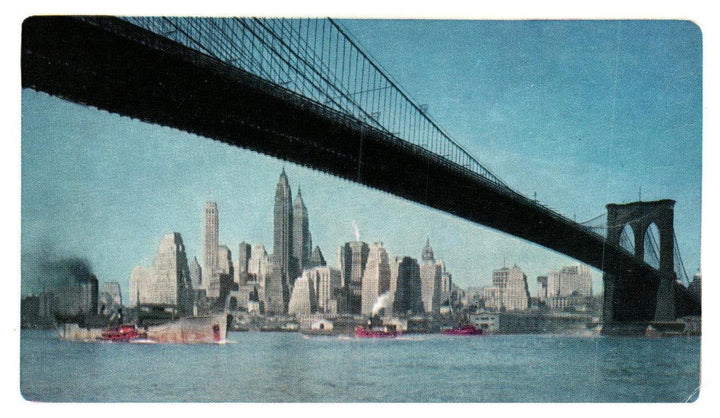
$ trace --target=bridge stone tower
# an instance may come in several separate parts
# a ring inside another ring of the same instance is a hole
[[[634,202],[626,204],[607,204],[607,243],[613,245],[620,246],[620,239],[623,229],[629,225],[632,230],[634,238],[634,256],[640,260],[644,260],[645,252],[645,236],[649,228],[653,223],[657,226],[660,236],[659,251],[659,280],[656,297],[654,320],[675,320],[676,313],[674,287],[676,276],[674,269],[674,200],[660,200],[648,202]],[[622,287],[619,281],[624,280],[633,280],[633,277],[619,277],[605,272],[604,276],[605,290],[603,316],[603,322],[612,322],[623,318],[618,318],[618,301],[623,298],[619,293]]]

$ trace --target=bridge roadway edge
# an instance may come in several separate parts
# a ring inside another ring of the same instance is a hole
[[[398,196],[498,230],[567,255],[604,271],[637,278],[624,284],[627,289],[646,293],[657,287],[657,277],[629,257],[598,240],[592,234],[542,211],[459,166],[440,159],[424,149],[389,136],[362,123],[216,60],[115,18],[96,18],[97,24],[71,17],[30,17],[23,23],[22,86],[151,123],[171,127],[289,161]],[[641,305],[655,304],[652,296],[635,299]]]

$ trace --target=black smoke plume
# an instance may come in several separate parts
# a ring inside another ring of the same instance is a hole
[[[91,266],[84,258],[76,257],[67,257],[58,259],[40,262],[40,273],[42,276],[42,281],[45,286],[58,287],[80,283],[84,283],[90,281],[93,276]]]

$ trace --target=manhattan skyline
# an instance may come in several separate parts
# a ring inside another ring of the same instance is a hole
[[[701,157],[701,41],[698,29],[688,22],[541,22],[341,21],[388,72],[464,146],[514,189],[580,221],[604,212],[605,204],[636,200],[641,186],[643,200],[677,199],[675,229],[689,276],[699,268]],[[286,169],[294,194],[300,187],[310,220],[313,245],[319,245],[330,265],[336,265],[337,247],[355,239],[355,223],[364,242],[383,241],[391,256],[419,257],[427,236],[460,287],[489,285],[493,270],[506,265],[520,265],[533,287],[535,277],[576,261],[535,245],[383,193],[288,163],[165,127],[152,126],[27,90],[23,91],[22,208],[23,293],[33,291],[32,258],[46,250],[55,257],[72,256],[86,257],[101,281],[119,281],[124,294],[134,265],[150,264],[163,235],[181,232],[190,257],[202,258],[202,213],[206,201],[217,201],[220,214],[219,242],[235,252],[240,241],[272,245],[273,192],[281,169]],[[594,289],[602,289],[601,273],[593,271]]]

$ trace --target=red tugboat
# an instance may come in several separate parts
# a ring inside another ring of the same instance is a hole
[[[400,334],[397,330],[395,325],[383,325],[380,321],[379,317],[373,317],[368,320],[368,325],[365,327],[358,325],[355,329],[355,336],[361,338],[394,338]]]
[[[397,336],[398,332],[392,327],[384,327],[381,329],[376,328],[372,328],[368,329],[362,326],[357,326],[355,329],[355,336],[361,338],[393,338]]]
[[[461,326],[454,328],[442,330],[442,335],[463,336],[484,335],[483,330],[475,328],[473,325],[464,325],[466,326]]]
[[[131,324],[125,324],[117,327],[108,329],[102,333],[99,339],[104,341],[123,342],[127,342],[131,340],[139,339],[143,339],[147,338],[147,333],[139,331],[135,325]]]

